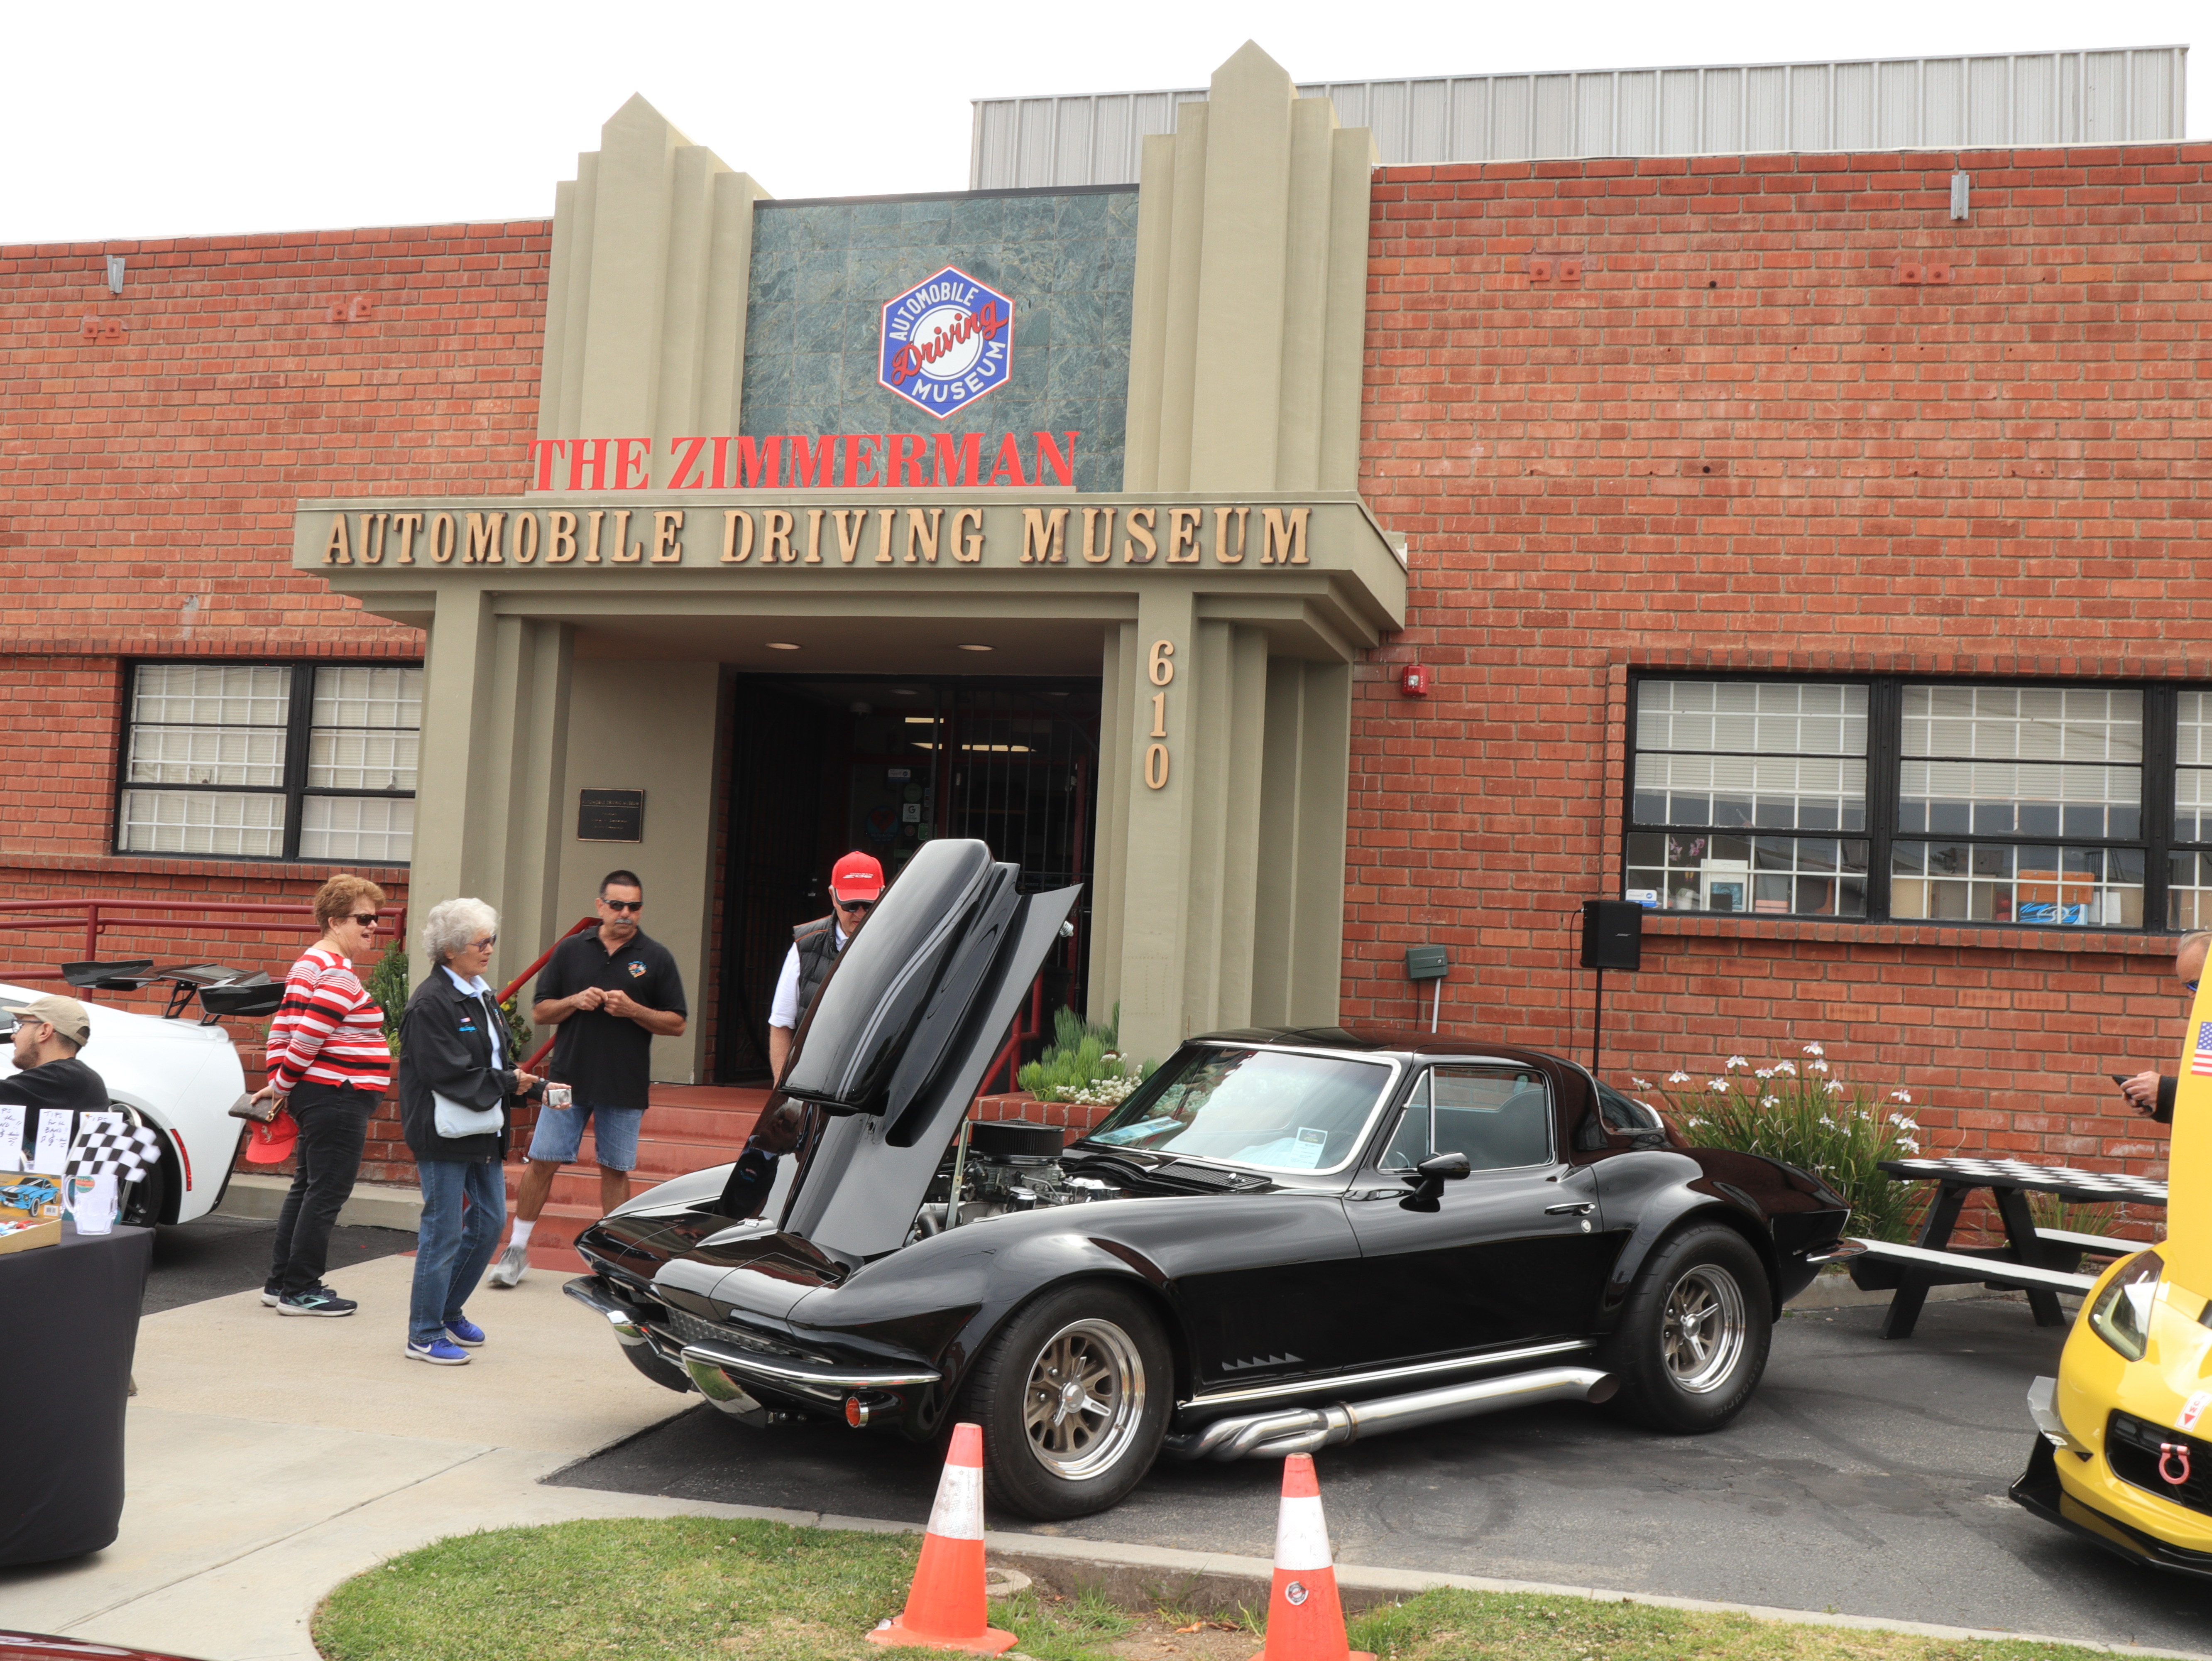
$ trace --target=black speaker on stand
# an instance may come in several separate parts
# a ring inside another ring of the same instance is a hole
[[[1601,1048],[1604,972],[1608,969],[1633,971],[1640,969],[1641,933],[1645,908],[1636,902],[1613,899],[1592,899],[1583,902],[1581,964],[1596,971],[1595,1008],[1594,1019],[1592,1075],[1598,1076]]]

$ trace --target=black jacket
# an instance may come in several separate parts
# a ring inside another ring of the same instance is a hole
[[[2160,1075],[2155,1109],[2152,1116],[2156,1122],[2170,1123],[2172,1119],[2176,1103],[2179,1080],[2177,1077]]]
[[[415,990],[404,1012],[400,1030],[399,1102],[404,1141],[416,1159],[482,1162],[503,1160],[509,1137],[505,1124],[498,1133],[451,1140],[436,1133],[434,1093],[441,1093],[467,1108],[483,1110],[501,1104],[516,1093],[515,1068],[492,1068],[491,1023],[503,1019],[490,997],[465,994],[442,968],[435,968]]]

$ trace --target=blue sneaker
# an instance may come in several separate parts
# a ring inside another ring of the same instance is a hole
[[[485,1341],[485,1334],[482,1329],[463,1317],[447,1319],[444,1323],[445,1331],[453,1342],[467,1348],[480,1347]]]
[[[449,1366],[467,1364],[471,1358],[465,1351],[441,1335],[426,1344],[408,1343],[405,1352],[410,1358],[436,1365]]]

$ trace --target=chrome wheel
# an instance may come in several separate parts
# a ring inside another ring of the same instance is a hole
[[[1024,1422],[1031,1451],[1046,1470],[1064,1480],[1082,1481],[1111,1468],[1127,1449],[1143,1421],[1146,1384],[1143,1363],[1136,1345],[1120,1327],[1102,1319],[1083,1319],[1066,1324],[1044,1342],[1030,1368],[1024,1396]]]
[[[1745,1346],[1747,1328],[1744,1297],[1735,1278],[1717,1265],[1707,1263],[1691,1268],[1669,1290],[1660,1329],[1662,1359],[1676,1385],[1687,1393],[1703,1394],[1720,1387],[1732,1374]]]

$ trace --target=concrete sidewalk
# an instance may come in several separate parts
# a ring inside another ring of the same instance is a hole
[[[514,1291],[482,1290],[469,1308],[489,1337],[467,1367],[430,1367],[403,1355],[411,1257],[387,1257],[332,1273],[330,1281],[363,1307],[342,1321],[279,1317],[252,1292],[167,1311],[143,1321],[134,1372],[140,1392],[128,1409],[127,1499],[119,1539],[105,1551],[60,1565],[0,1572],[0,1626],[173,1651],[213,1661],[315,1661],[307,1624],[316,1604],[336,1584],[392,1555],[457,1532],[588,1517],[738,1513],[735,1508],[541,1485],[542,1475],[696,1403],[651,1384],[624,1364],[589,1313],[560,1293],[561,1276],[535,1274]]]

